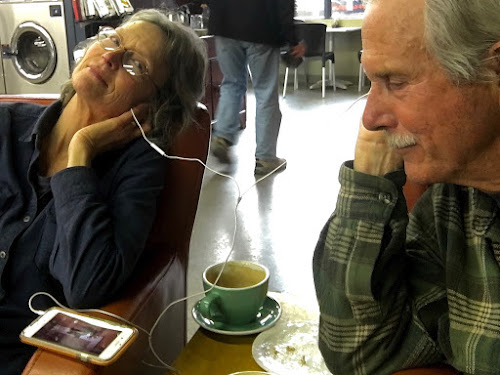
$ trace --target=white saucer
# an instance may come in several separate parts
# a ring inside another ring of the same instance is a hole
[[[280,318],[282,309],[278,301],[271,297],[267,296],[263,306],[257,315],[255,321],[242,325],[237,326],[215,321],[203,316],[198,309],[199,302],[196,303],[192,310],[192,315],[195,320],[201,327],[213,332],[228,335],[238,336],[241,335],[248,335],[261,332],[273,326],[278,320]]]

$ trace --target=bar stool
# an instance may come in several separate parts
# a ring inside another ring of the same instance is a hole
[[[306,46],[306,51],[303,57],[306,81],[307,85],[309,86],[307,63],[310,60],[321,60],[322,68],[322,78],[321,82],[322,92],[322,98],[325,98],[325,85],[326,87],[325,66],[327,61],[330,61],[329,70],[329,79],[333,84],[334,91],[336,90],[335,81],[335,57],[333,51],[325,51],[326,25],[321,23],[296,23],[295,26],[298,38],[304,42]],[[283,97],[286,97],[286,89],[289,67],[294,67],[294,89],[297,89],[297,71],[298,63],[295,67],[291,64],[287,64],[284,78]]]
[[[281,50],[280,53],[282,62],[284,63],[286,67],[284,79],[283,94],[283,99],[286,95],[286,91],[288,80],[288,74],[289,68],[294,68],[294,90],[298,90],[297,69],[302,63],[304,58],[295,58],[291,55],[289,50]]]

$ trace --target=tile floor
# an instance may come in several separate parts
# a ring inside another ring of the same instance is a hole
[[[253,93],[249,90],[247,101],[247,128],[243,130],[238,145],[234,147],[235,164],[229,168],[209,156],[208,165],[213,169],[230,174],[240,185],[241,193],[245,193],[236,211],[237,225],[234,247],[230,259],[241,259],[257,261],[267,266],[271,272],[269,291],[286,292],[316,304],[312,270],[312,257],[318,236],[325,222],[334,209],[339,186],[337,179],[339,167],[343,161],[353,158],[355,141],[364,102],[364,98],[347,111],[348,107],[361,95],[357,90],[357,85],[350,86],[347,90],[327,91],[325,99],[321,98],[320,90],[307,90],[302,83],[300,90],[294,92],[292,86],[288,90],[287,97],[279,100],[283,116],[278,145],[278,156],[286,158],[288,162],[287,170],[272,176],[253,187],[255,180],[253,172],[254,166],[255,134],[254,130],[255,100]],[[225,260],[230,251],[234,227],[234,213],[238,193],[234,182],[206,170],[191,242],[188,276],[188,295],[202,292],[201,274],[207,266]],[[188,299],[188,340],[198,327],[191,315],[191,309],[200,297]]]

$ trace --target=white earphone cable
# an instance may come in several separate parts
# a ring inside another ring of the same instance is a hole
[[[163,361],[155,350],[152,342],[153,334],[163,316],[174,305],[194,297],[201,296],[213,289],[219,280],[230,257],[233,252],[237,230],[237,209],[242,198],[249,190],[284,166],[287,162],[284,162],[267,174],[258,179],[242,193],[239,184],[233,177],[214,170],[197,158],[192,158],[168,155],[158,146],[148,139],[132,108],[131,112],[135,122],[140,129],[143,139],[156,151],[161,155],[169,159],[185,161],[198,162],[207,169],[216,174],[229,179],[235,183],[237,189],[238,195],[237,201],[234,208],[234,227],[231,242],[230,250],[224,261],[223,266],[219,272],[216,279],[211,287],[205,291],[197,293],[172,301],[160,314],[149,331],[115,314],[99,309],[78,309],[73,311],[86,312],[96,312],[104,314],[126,323],[137,328],[148,336],[149,348],[156,359],[162,366],[150,364],[143,361],[144,364],[154,367],[164,367],[177,374],[179,374],[178,370]],[[69,309],[48,293],[44,292],[36,292],[29,298],[28,305],[31,311],[38,315],[43,315],[45,311],[35,309],[32,304],[32,300],[37,296],[42,295],[49,296],[60,308]],[[348,111],[359,101],[370,94],[368,93],[356,99],[344,112]]]

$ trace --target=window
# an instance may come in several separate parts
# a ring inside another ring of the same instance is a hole
[[[323,18],[331,18],[332,14],[342,17],[344,16],[349,17],[363,14],[365,7],[362,0],[296,0],[297,11],[295,16],[298,18],[310,18],[314,19]]]
[[[296,4],[297,8],[296,17],[300,19],[301,18],[324,18],[325,0],[296,0]]]
[[[364,12],[365,6],[361,0],[331,0],[332,13],[343,13],[347,15],[355,14],[359,14]]]

